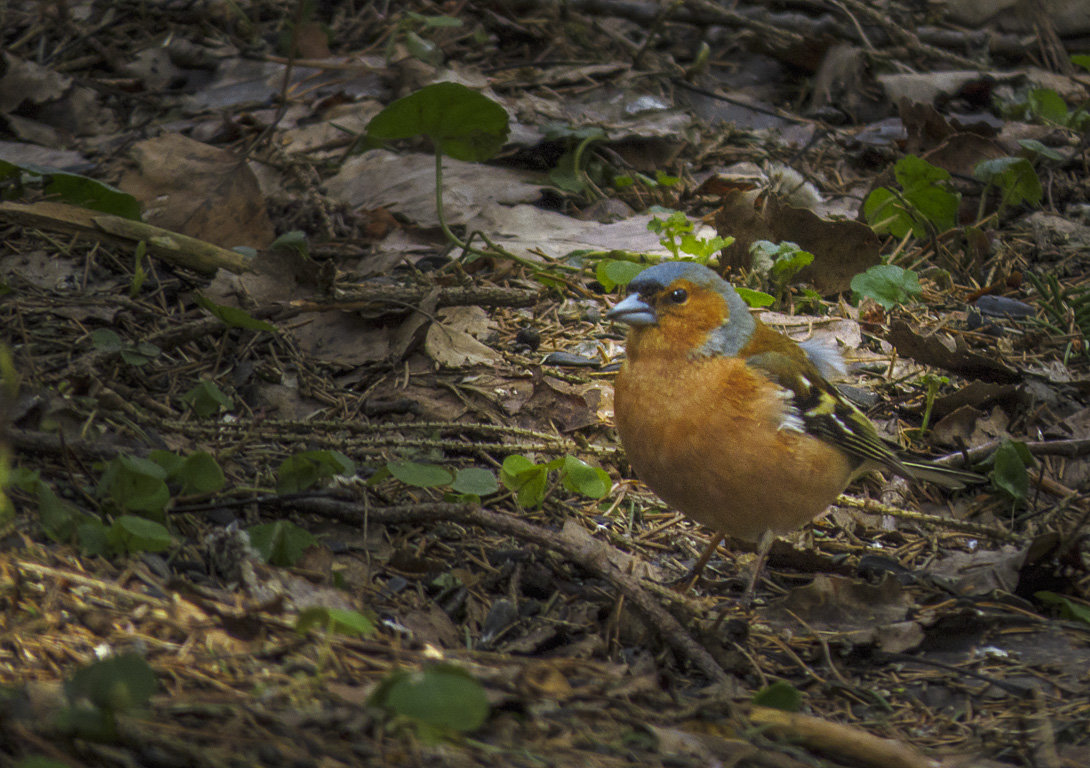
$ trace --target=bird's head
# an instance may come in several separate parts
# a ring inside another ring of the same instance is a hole
[[[732,286],[707,267],[691,262],[667,262],[646,269],[629,282],[629,295],[610,310],[605,317],[629,325],[628,354],[630,358],[646,352],[679,353],[691,356],[737,356],[753,335],[756,323],[746,304]]]

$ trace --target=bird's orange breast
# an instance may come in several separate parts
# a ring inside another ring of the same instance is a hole
[[[669,353],[629,337],[629,358],[616,379],[614,404],[617,428],[629,460],[638,477],[670,505],[705,525],[736,537],[755,541],[766,529],[778,533],[798,528],[825,510],[850,480],[854,464],[844,453],[818,438],[780,426],[786,404],[777,387],[736,357],[695,358]]]

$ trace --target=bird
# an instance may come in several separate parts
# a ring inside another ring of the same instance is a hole
[[[877,467],[906,478],[959,488],[983,478],[974,473],[930,464],[903,455],[882,437],[868,418],[841,395],[829,380],[846,372],[838,350],[815,339],[798,343],[761,322],[731,285],[711,269],[696,262],[672,261],[646,268],[629,282],[629,294],[605,314],[607,318],[627,325],[626,358],[614,382],[614,416],[620,442],[637,477],[669,505],[718,533],[693,569],[690,587],[725,535],[758,543],[758,560],[743,599],[748,602],[775,536],[797,529],[823,512],[854,478]]]

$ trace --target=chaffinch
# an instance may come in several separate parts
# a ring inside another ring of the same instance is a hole
[[[798,528],[825,510],[855,475],[880,467],[907,478],[921,479],[960,488],[978,475],[905,459],[883,440],[867,417],[842,397],[826,377],[845,371],[838,351],[819,342],[797,343],[760,322],[732,286],[706,267],[690,262],[666,262],[645,270],[629,283],[630,294],[605,315],[628,325],[627,358],[616,379],[614,403],[616,426],[635,474],[671,506],[720,533],[759,542],[763,559],[775,535]],[[721,539],[717,536],[697,567],[703,564]]]

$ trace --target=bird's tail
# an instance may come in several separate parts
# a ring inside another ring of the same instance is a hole
[[[987,478],[975,472],[937,465],[923,460],[902,459],[902,463],[909,471],[913,479],[925,481],[950,489],[959,489],[971,485],[985,482]]]

